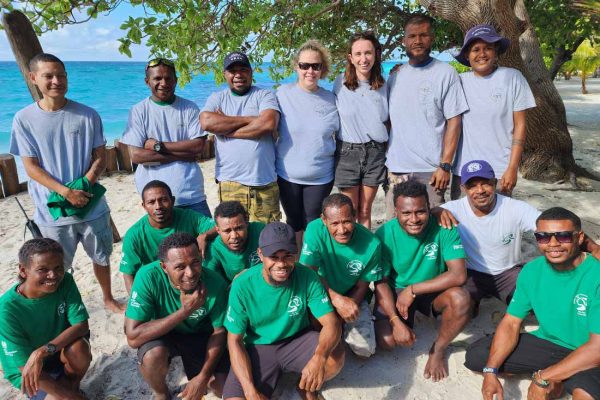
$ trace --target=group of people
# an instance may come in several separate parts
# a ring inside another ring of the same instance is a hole
[[[235,52],[224,57],[223,73],[229,87],[211,95],[201,110],[192,102],[175,95],[177,79],[173,62],[159,57],[146,64],[146,82],[152,94],[132,108],[122,142],[129,146],[132,161],[137,165],[135,180],[146,214],[126,231],[120,268],[129,298],[126,306],[112,297],[109,262],[113,244],[108,209],[99,180],[106,163],[101,120],[93,109],[66,98],[67,76],[63,62],[46,53],[32,58],[29,75],[44,97],[15,115],[10,151],[22,157],[36,209],[35,217],[44,237],[27,241],[19,251],[19,281],[0,298],[0,358],[6,379],[32,399],[85,399],[79,385],[91,362],[88,316],[70,269],[78,242],[91,258],[108,310],[125,311],[125,334],[129,345],[136,349],[140,372],[157,400],[171,397],[166,378],[171,358],[180,355],[188,381],[179,398],[200,399],[209,389],[226,399],[269,399],[282,372],[299,372],[298,390],[303,399],[316,399],[322,386],[343,368],[347,346],[360,357],[415,343],[415,312],[441,319],[423,375],[437,382],[448,375],[444,351],[477,312],[481,299],[494,296],[509,305],[494,337],[483,338],[467,348],[466,367],[483,375],[483,398],[503,395],[499,373],[532,373],[529,399],[545,399],[566,389],[578,400],[600,398],[600,247],[583,234],[579,217],[559,206],[540,212],[527,203],[511,198],[525,139],[525,112],[536,104],[524,78],[518,71],[497,66],[497,58],[510,44],[487,24],[469,29],[457,60],[473,69],[459,76],[451,67],[430,57],[434,31],[430,18],[416,15],[406,22],[403,42],[410,62],[383,79],[380,43],[370,31],[351,37],[345,73],[336,79],[332,93],[317,84],[330,72],[327,50],[314,39],[301,46],[292,61],[299,79],[272,92],[252,85],[252,67],[245,53]],[[215,135],[216,159],[215,178],[219,185],[219,203],[211,214],[204,192],[202,171],[196,161],[209,131]],[[388,221],[371,233],[371,209],[379,185],[387,182]],[[542,256],[522,267],[522,235],[533,230]],[[520,333],[521,323],[532,312],[540,327],[533,333]],[[451,184],[453,201],[445,202],[444,193]],[[280,202],[288,222],[280,222]],[[335,184],[341,193],[330,194]]]

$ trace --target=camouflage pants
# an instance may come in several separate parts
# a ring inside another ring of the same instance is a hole
[[[250,221],[258,221],[266,223],[281,220],[281,214],[279,202],[279,189],[276,182],[263,186],[248,186],[232,181],[220,181],[218,193],[220,202],[227,201],[239,201],[245,207],[249,214]]]

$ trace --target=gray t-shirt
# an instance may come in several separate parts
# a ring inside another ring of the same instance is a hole
[[[388,81],[391,130],[388,145],[386,166],[390,172],[402,173],[415,172],[434,172],[440,163],[447,120],[457,116],[469,109],[456,71],[449,64],[433,59],[427,65],[416,67],[407,63],[401,66],[397,72],[391,75]]]
[[[525,110],[536,106],[534,97],[526,80],[519,70],[511,68],[499,67],[496,71],[485,77],[478,77],[472,72],[466,72],[460,75],[464,92],[470,109],[463,114],[461,143],[457,151],[455,174],[459,175],[463,164],[475,159],[486,160],[493,168],[497,178],[501,178],[508,166],[511,150],[514,124],[513,112]]]
[[[324,184],[332,181],[334,177],[334,169],[335,135],[339,127],[339,119],[335,102],[335,94],[320,87],[316,92],[308,92],[302,89],[295,83],[290,83],[279,87],[276,93],[282,113],[279,130],[280,135],[277,145],[277,151],[276,170],[278,175],[287,181],[299,184],[312,185]]]
[[[262,186],[276,181],[275,164],[275,147],[272,135],[264,135],[257,139],[245,139],[231,138],[220,135],[215,135],[215,147],[216,153],[215,176],[218,181],[233,181],[249,186]],[[252,86],[248,93],[242,96],[233,94],[229,88],[211,94],[201,112],[213,112],[218,109],[228,116],[257,116],[262,112],[270,109],[280,111],[275,95],[272,91]]]
[[[200,129],[199,118],[199,110],[195,103],[178,96],[171,105],[160,105],[147,98],[133,106],[129,113],[128,122],[121,141],[126,144],[142,148],[146,140],[150,138],[165,142],[174,142],[198,138],[207,135]],[[175,198],[176,205],[187,205],[199,203],[205,200],[203,175],[197,162],[176,161],[169,163],[153,166],[138,165],[135,175],[136,188],[140,194],[145,186],[150,180],[159,180],[168,184]]]
[[[65,106],[58,111],[48,112],[41,109],[36,102],[15,113],[12,126],[10,148],[10,153],[23,157],[37,157],[40,167],[60,183],[65,184],[86,175],[91,165],[93,149],[104,146],[106,142],[103,133],[103,126],[99,115],[94,109],[69,99]],[[50,191],[44,186],[30,178],[28,185],[28,191],[36,207],[34,219],[39,226],[63,226],[96,219],[109,211],[106,201],[103,197],[92,210],[82,219],[74,216],[70,217],[62,217],[55,221],[48,211],[47,202]]]
[[[336,79],[334,83],[333,90],[336,96],[336,103],[340,119],[340,129],[337,136],[339,140],[351,143],[366,143],[370,141],[375,141],[380,143],[387,142],[388,138],[388,131],[384,124],[388,119],[388,93],[387,82],[377,90],[372,90],[368,81],[358,81],[359,86],[353,91],[349,89],[343,84],[345,75],[341,74]]]

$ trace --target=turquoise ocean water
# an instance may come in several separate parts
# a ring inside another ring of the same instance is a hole
[[[116,138],[121,137],[126,124],[129,108],[149,95],[149,90],[144,82],[144,62],[65,62],[69,78],[69,88],[67,97],[92,107],[100,114],[103,122],[105,136],[110,146]],[[31,97],[16,63],[12,62],[0,62],[0,86],[9,89],[3,101],[3,105],[0,109],[0,153],[7,153],[9,149],[9,140],[13,116],[20,109],[31,103]],[[201,109],[210,94],[220,89],[215,83],[213,74],[197,75],[185,88],[177,87],[177,94],[194,101]],[[255,84],[260,87],[271,88],[275,85],[266,72],[254,74]],[[23,182],[26,178],[19,159],[18,163],[20,179]],[[326,80],[321,82],[324,88],[331,89],[332,83]],[[393,66],[395,62],[384,63],[386,72]],[[296,78],[292,76],[280,83],[292,81]]]

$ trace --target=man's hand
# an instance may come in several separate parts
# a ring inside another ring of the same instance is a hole
[[[438,167],[433,173],[430,180],[429,185],[433,186],[437,190],[445,190],[449,184],[450,178],[450,172],[447,172],[442,169]]]
[[[181,308],[186,316],[190,315],[195,311],[204,305],[206,296],[206,289],[203,283],[197,289],[192,292],[188,294],[181,290],[180,291]]]
[[[341,295],[339,295],[332,298],[332,304],[335,308],[340,317],[346,322],[352,322],[357,320],[360,312],[359,307],[351,298]]]
[[[157,140],[152,138],[148,138],[144,143],[143,149],[150,150],[154,151],[154,145],[159,141]]]
[[[446,229],[450,229],[454,227],[458,226],[459,222],[449,210],[439,207],[434,208],[436,209],[431,210],[432,215],[436,218],[439,225]]]
[[[537,385],[533,382],[531,382],[528,389],[528,394],[527,399],[530,400],[546,400],[550,399],[550,393],[552,389],[552,384],[547,388],[542,388]]]
[[[32,352],[22,370],[22,376],[21,391],[31,397],[35,395],[39,389],[39,379],[42,371],[45,354],[45,349],[39,348]]]
[[[413,345],[416,338],[414,332],[406,325],[397,318],[394,318],[394,320],[390,322],[392,327],[392,332],[393,338],[396,344],[400,346],[409,347]]]
[[[496,375],[491,373],[486,373],[488,374],[484,374],[484,378],[482,388],[483,400],[494,400],[494,395],[497,395],[497,400],[503,400],[503,390],[502,385]]]
[[[412,293],[411,287],[410,285],[403,289],[398,296],[396,303],[396,307],[402,318],[408,319],[408,311],[414,300]]]
[[[184,400],[200,400],[207,393],[207,389],[209,378],[203,377],[199,374],[188,382],[183,391],[176,396]]]
[[[306,391],[310,392],[314,392],[321,389],[322,385],[324,381],[326,359],[324,357],[313,355],[313,356],[306,365],[303,369],[301,375],[301,379],[299,383],[299,388]]]
[[[500,187],[499,189],[500,193],[510,196],[512,193],[512,191],[515,186],[517,182],[517,170],[507,169],[503,175],[500,180]]]
[[[69,188],[63,196],[67,201],[77,208],[81,208],[85,206],[93,196],[92,194],[82,190],[71,189]]]

